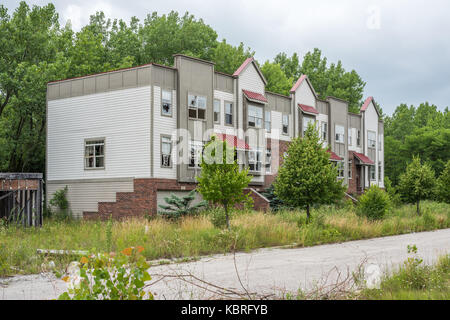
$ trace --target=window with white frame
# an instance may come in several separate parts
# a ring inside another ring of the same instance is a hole
[[[172,157],[171,159],[172,151],[172,141],[170,136],[161,136],[161,167],[171,167],[172,165]]]
[[[376,179],[376,169],[374,165],[372,165],[371,164],[369,173],[370,179],[370,180],[375,181]]]
[[[348,128],[348,145],[351,146],[352,144],[352,128]]]
[[[303,119],[303,136],[304,136],[309,124],[311,123],[313,124],[315,123],[315,119],[313,118],[304,116]]]
[[[338,172],[338,179],[343,179],[345,176],[345,165],[343,161],[339,161],[335,162],[336,164],[336,165]]]
[[[225,124],[228,125],[233,125],[233,104],[228,102],[225,102]]]
[[[250,171],[256,172],[260,172],[262,168],[262,151],[260,150],[250,150],[247,152],[248,162],[248,166]]]
[[[265,120],[264,118],[265,124],[265,128],[267,132],[271,132],[271,111],[265,111]]]
[[[372,131],[368,131],[367,140],[368,138],[368,147],[371,148],[376,148],[376,133]]]
[[[349,159],[348,164],[348,179],[352,179],[352,159]]]
[[[345,143],[345,127],[340,125],[336,125],[335,128],[335,141],[341,143]]]
[[[193,119],[200,119],[202,120],[206,119],[206,106],[207,102],[206,97],[202,96],[190,95],[188,95],[188,99],[189,117]]]
[[[161,110],[161,114],[165,116],[172,116],[172,91],[162,90],[162,99],[161,103],[162,107]]]
[[[204,144],[203,142],[199,141],[190,141],[189,145],[190,149],[190,156],[189,167],[192,168],[199,168],[201,163],[201,157],[203,152]]]
[[[105,154],[104,150],[105,146],[105,139],[89,139],[85,141],[85,169],[103,169],[105,166]]]
[[[220,100],[214,99],[214,122],[220,124]]]
[[[266,173],[271,173],[271,149],[266,149],[266,153],[265,164]]]
[[[327,137],[328,127],[327,122],[322,122],[321,129],[321,135],[322,141],[326,142],[327,141]]]
[[[263,108],[252,105],[248,105],[248,125],[249,127],[262,128],[263,118]]]
[[[357,130],[357,140],[356,142],[358,147],[361,146],[361,134],[360,130]]]
[[[282,117],[282,133],[286,135],[290,134],[289,133],[289,115],[283,114]]]

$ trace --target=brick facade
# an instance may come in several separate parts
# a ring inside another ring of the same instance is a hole
[[[177,180],[169,179],[134,179],[134,192],[116,192],[116,202],[98,202],[98,212],[83,212],[83,218],[87,220],[105,220],[112,216],[112,218],[118,220],[131,217],[143,217],[147,215],[156,215],[157,211],[157,191],[190,191],[196,188],[196,184],[188,183],[178,183]],[[250,191],[252,190],[247,188],[246,192],[251,192],[251,196],[254,201],[254,209],[265,211],[269,209],[269,202],[263,197]]]

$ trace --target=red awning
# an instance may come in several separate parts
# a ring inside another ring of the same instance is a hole
[[[330,153],[330,160],[333,161],[341,161],[344,159],[340,157],[337,154],[330,150],[327,150],[328,153]]]
[[[298,105],[301,109],[303,112],[315,114],[319,114],[319,113],[314,107],[302,104],[298,104]]]
[[[223,141],[226,141],[229,146],[232,146],[238,149],[250,150],[250,148],[247,143],[243,140],[242,139],[238,139],[236,136],[232,135],[223,134],[217,133],[216,135],[218,138],[219,139]]]
[[[265,103],[269,102],[268,101],[265,96],[259,93],[254,92],[246,90],[242,90],[246,97],[251,100],[255,100],[258,102]]]
[[[375,163],[369,158],[365,155],[360,153],[354,152],[353,153],[357,159],[358,158],[362,163],[362,164],[369,165],[374,165]]]

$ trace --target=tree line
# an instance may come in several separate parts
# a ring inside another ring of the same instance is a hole
[[[75,33],[69,21],[64,27],[59,24],[59,16],[53,4],[31,7],[24,0],[10,13],[4,5],[0,5],[0,171],[41,172],[45,171],[46,89],[47,82],[145,64],[152,62],[169,65],[173,65],[173,54],[180,53],[215,62],[216,71],[232,74],[246,58],[254,56],[255,51],[241,43],[235,47],[224,39],[219,40],[216,31],[202,20],[188,13],[181,15],[175,11],[161,15],[156,12],[149,13],[143,21],[133,16],[128,22],[118,19],[109,19],[102,11],[92,15],[88,24]],[[268,82],[266,90],[287,95],[293,84],[301,74],[307,74],[320,97],[334,96],[349,101],[349,110],[358,113],[362,102],[365,83],[355,70],[346,71],[341,61],[330,63],[317,48],[300,58],[296,52],[290,56],[283,52],[275,56],[273,60],[260,63],[261,69]],[[411,137],[394,135],[396,123],[405,124],[395,116],[401,113],[396,111],[393,116],[386,118],[386,174],[394,181],[409,157],[409,153],[417,151]],[[436,154],[434,150],[443,148],[442,144],[448,143],[448,109],[444,113],[447,131],[437,133],[441,140],[428,146],[432,149],[422,150],[421,159],[433,161],[441,171],[443,161],[448,158],[448,147],[445,154]],[[397,161],[400,156],[388,151],[395,149],[395,143],[405,144],[403,140],[407,140],[412,147],[401,154],[401,161]],[[436,139],[435,135],[424,129],[419,133],[410,131],[418,139]],[[413,122],[422,127],[428,127],[428,120],[418,120],[424,117],[419,115]],[[432,110],[428,112],[419,107],[421,113],[432,118]],[[433,128],[438,130],[435,123]]]

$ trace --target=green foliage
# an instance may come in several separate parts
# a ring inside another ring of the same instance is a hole
[[[405,172],[400,176],[400,182],[398,188],[403,200],[410,203],[417,203],[417,214],[420,214],[420,200],[429,199],[433,194],[435,183],[435,175],[433,169],[426,163],[422,165],[419,157],[414,157],[411,163],[407,167]]]
[[[56,212],[55,216],[58,218],[62,219],[66,219],[71,218],[71,213],[69,209],[69,203],[67,198],[68,188],[66,185],[65,188],[60,190],[57,190],[54,194],[52,199],[50,199],[49,204],[51,207],[56,208]]]
[[[106,234],[107,248],[107,252],[111,252],[112,250],[112,228],[113,224],[112,215],[110,215],[110,216],[107,223],[105,232]]]
[[[397,191],[397,188],[393,186],[391,180],[390,181],[389,177],[385,176],[384,181],[385,190],[389,196],[390,199],[393,206],[397,206],[401,205],[401,200],[400,196]]]
[[[284,209],[285,210],[290,210],[295,208],[291,207],[290,207],[285,204],[275,193],[275,188],[273,184],[268,188],[266,189],[261,194],[265,197],[270,201],[270,207],[272,211],[276,212],[276,211]]]
[[[438,175],[442,172],[446,163],[450,158],[450,114],[447,107],[443,112],[437,110],[437,107],[426,102],[421,104],[417,107],[402,104],[397,107],[393,115],[385,118],[384,126],[385,130],[385,175],[389,177],[394,185],[398,185],[400,175],[404,172],[407,164],[414,155],[418,155],[429,164]]]
[[[210,209],[208,213],[211,222],[215,228],[222,229],[226,227],[227,225],[227,220],[225,212],[222,208],[218,207]],[[230,218],[232,218],[231,214],[230,213]]]
[[[205,147],[205,150],[201,160],[201,175],[196,177],[198,184],[197,191],[202,195],[204,200],[219,204],[223,206],[225,210],[225,214],[227,222],[227,227],[230,228],[228,211],[236,204],[253,201],[248,194],[244,193],[244,189],[248,186],[252,178],[248,173],[248,169],[240,170],[237,160],[234,159],[235,149],[227,145],[226,141],[218,141],[214,135]]]
[[[436,193],[438,200],[443,202],[450,203],[450,159],[446,164],[445,168],[437,180],[436,185]]]
[[[317,130],[310,124],[307,129],[304,138],[298,137],[293,139],[287,151],[283,164],[279,170],[278,175],[274,184],[275,190],[275,194],[283,201],[290,206],[306,208],[309,219],[309,208],[314,204],[326,204],[331,203],[343,197],[345,186],[343,186],[341,181],[337,179],[338,173],[335,167],[330,161],[329,154],[322,146]]]
[[[236,71],[243,62],[248,58],[254,56],[255,52],[249,48],[245,49],[242,42],[236,47],[229,44],[223,38],[222,42],[218,42],[217,46],[212,49],[211,60],[215,62],[215,70],[221,72],[232,74]]]
[[[388,194],[377,186],[373,184],[359,199],[357,210],[357,213],[366,217],[373,220],[376,219],[382,219],[387,213],[391,205],[390,199]]]
[[[191,207],[191,203],[195,200],[196,191],[192,189],[189,194],[185,196],[179,197],[172,193],[169,197],[164,198],[167,205],[159,205],[159,207],[167,211],[164,212],[159,212],[159,214],[167,218],[176,220],[183,216],[195,214],[199,209],[207,206],[208,202],[204,200],[192,206]]]
[[[144,291],[145,282],[151,280],[151,278],[147,270],[150,266],[140,252],[144,250],[141,246],[136,248],[127,248],[116,255],[112,254],[100,254],[94,255],[88,258],[83,256],[80,261],[81,264],[79,276],[67,276],[63,278],[66,281],[70,282],[68,291],[59,296],[58,300],[136,300],[153,299],[153,295]]]
[[[261,68],[263,74],[267,81],[266,90],[269,91],[285,95],[289,95],[289,92],[292,86],[293,78],[288,78],[281,68],[280,64],[271,63],[267,60]]]

